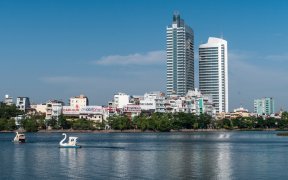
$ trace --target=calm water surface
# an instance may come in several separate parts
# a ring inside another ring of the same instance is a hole
[[[275,136],[277,132],[194,132],[192,133],[98,133],[93,134],[87,133],[70,133],[69,136],[79,136],[78,143],[84,147],[80,149],[64,149],[58,148],[58,144],[62,137],[62,133],[26,133],[27,143],[23,144],[15,144],[11,142],[14,137],[14,133],[0,133],[0,179],[222,179],[288,179],[288,137]]]

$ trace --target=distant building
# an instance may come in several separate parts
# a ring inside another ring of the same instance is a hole
[[[64,116],[73,117],[79,117],[80,111],[79,107],[78,109],[77,109],[71,106],[63,106],[62,109],[62,113]]]
[[[208,114],[212,116],[214,116],[216,112],[215,113],[215,108],[213,105],[212,99],[211,95],[208,95],[202,94],[196,87],[195,90],[192,90],[188,91],[185,97],[186,101],[185,104],[187,107],[188,112],[194,113],[198,115],[203,114]]]
[[[120,93],[119,91],[119,93],[114,95],[114,97],[113,104],[115,108],[123,108],[123,107],[128,105],[129,103],[130,105],[130,96],[124,93]]]
[[[85,107],[89,105],[89,101],[87,97],[85,95],[81,95],[79,96],[71,97],[69,101],[70,102],[70,106],[75,109],[82,109],[80,108]]]
[[[42,103],[44,104],[32,104],[31,107],[32,109],[36,109],[34,110],[38,113],[46,114],[46,103]]]
[[[227,41],[219,38],[209,37],[208,42],[205,44],[200,45],[199,50],[199,87],[200,91],[204,94],[211,94],[213,99],[214,104],[217,112],[228,112],[228,72],[228,58]]]
[[[264,97],[266,98],[256,99],[254,101],[254,113],[257,113],[259,115],[269,115],[274,114],[274,101],[272,97]]]
[[[141,110],[147,111],[158,112],[165,112],[165,106],[164,108],[165,100],[165,94],[161,92],[158,91],[158,92],[145,93],[143,97],[144,98],[140,100],[140,104]]]
[[[14,104],[13,101],[13,97],[9,96],[10,95],[5,95],[4,102],[5,104],[9,106]]]
[[[30,107],[30,101],[28,97],[17,97],[16,102],[16,107],[20,110],[25,111],[29,109]]]
[[[250,113],[249,113],[248,109],[246,109],[241,106],[241,107],[234,109],[232,113],[230,113],[231,117],[231,119],[233,119],[241,117],[250,117]]]
[[[129,104],[125,106],[124,106],[122,110],[123,115],[124,113],[131,121],[135,116],[139,116],[141,112],[141,108],[140,105],[135,105]]]
[[[179,112],[192,113],[197,115],[204,114],[208,114],[212,116],[216,115],[215,114],[215,109],[212,102],[212,97],[208,95],[204,95],[197,89],[193,90],[189,90],[185,96],[181,96],[173,95],[167,96],[165,101],[165,112],[173,112],[171,113]]]
[[[90,120],[95,122],[100,123],[103,121],[104,117],[104,110],[102,106],[85,106],[87,107],[82,107],[79,112],[79,118],[81,119],[85,119]]]
[[[167,47],[167,95],[171,95],[175,92],[178,95],[184,96],[188,91],[194,89],[194,34],[193,30],[189,26],[185,24],[183,19],[181,19],[179,13],[174,13],[173,17],[173,21],[171,26],[167,27],[166,31],[167,31],[166,41]]]
[[[58,120],[59,117],[62,113],[62,109],[64,105],[64,102],[56,100],[51,100],[46,103],[46,115],[45,119],[53,119],[53,118],[57,120]]]

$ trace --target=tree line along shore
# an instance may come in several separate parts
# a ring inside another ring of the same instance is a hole
[[[131,120],[127,116],[119,115],[110,116],[107,121],[103,121],[101,124],[90,120],[74,118],[68,118],[63,116],[59,116],[58,120],[54,119],[46,120],[44,115],[32,115],[26,116],[21,122],[20,126],[16,126],[15,121],[13,118],[24,113],[18,110],[15,106],[8,106],[2,103],[0,106],[0,132],[7,132],[15,131],[20,129],[27,132],[103,132],[165,132],[178,131],[182,132],[197,131],[208,131],[231,130],[284,130],[288,129],[288,112],[283,112],[280,120],[273,117],[264,118],[262,117],[240,117],[233,119],[225,119],[215,120],[210,116],[206,114],[201,114],[198,116],[191,113],[141,113],[140,116],[135,117]]]

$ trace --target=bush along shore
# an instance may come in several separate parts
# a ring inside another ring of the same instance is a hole
[[[18,130],[20,127],[23,131],[30,132],[61,132],[65,131],[82,132],[162,132],[179,131],[183,132],[192,131],[203,131],[228,130],[288,130],[288,112],[283,112],[281,119],[276,119],[272,117],[264,119],[261,117],[242,117],[234,119],[229,119],[213,120],[212,117],[206,114],[202,114],[198,116],[190,113],[151,113],[153,114],[142,113],[131,120],[127,116],[121,115],[115,115],[110,117],[105,121],[98,123],[90,120],[82,119],[68,119],[62,115],[55,119],[45,120],[45,115],[35,115],[23,116],[25,117],[21,122],[20,126],[16,126],[13,118],[24,113],[16,109],[16,106],[8,106],[1,102],[0,107],[0,130],[1,132]]]

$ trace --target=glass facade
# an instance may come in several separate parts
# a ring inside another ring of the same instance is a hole
[[[270,115],[274,113],[274,102],[273,98],[269,98],[265,97],[267,98],[255,99],[254,102],[254,112],[258,114],[259,115]]]
[[[181,19],[179,14],[174,14],[173,19],[172,26],[167,27],[167,37],[166,41],[167,47],[167,94],[169,95],[175,93],[179,95],[185,95],[188,91],[194,89],[194,35],[193,31],[190,27],[185,24],[183,19]]]

